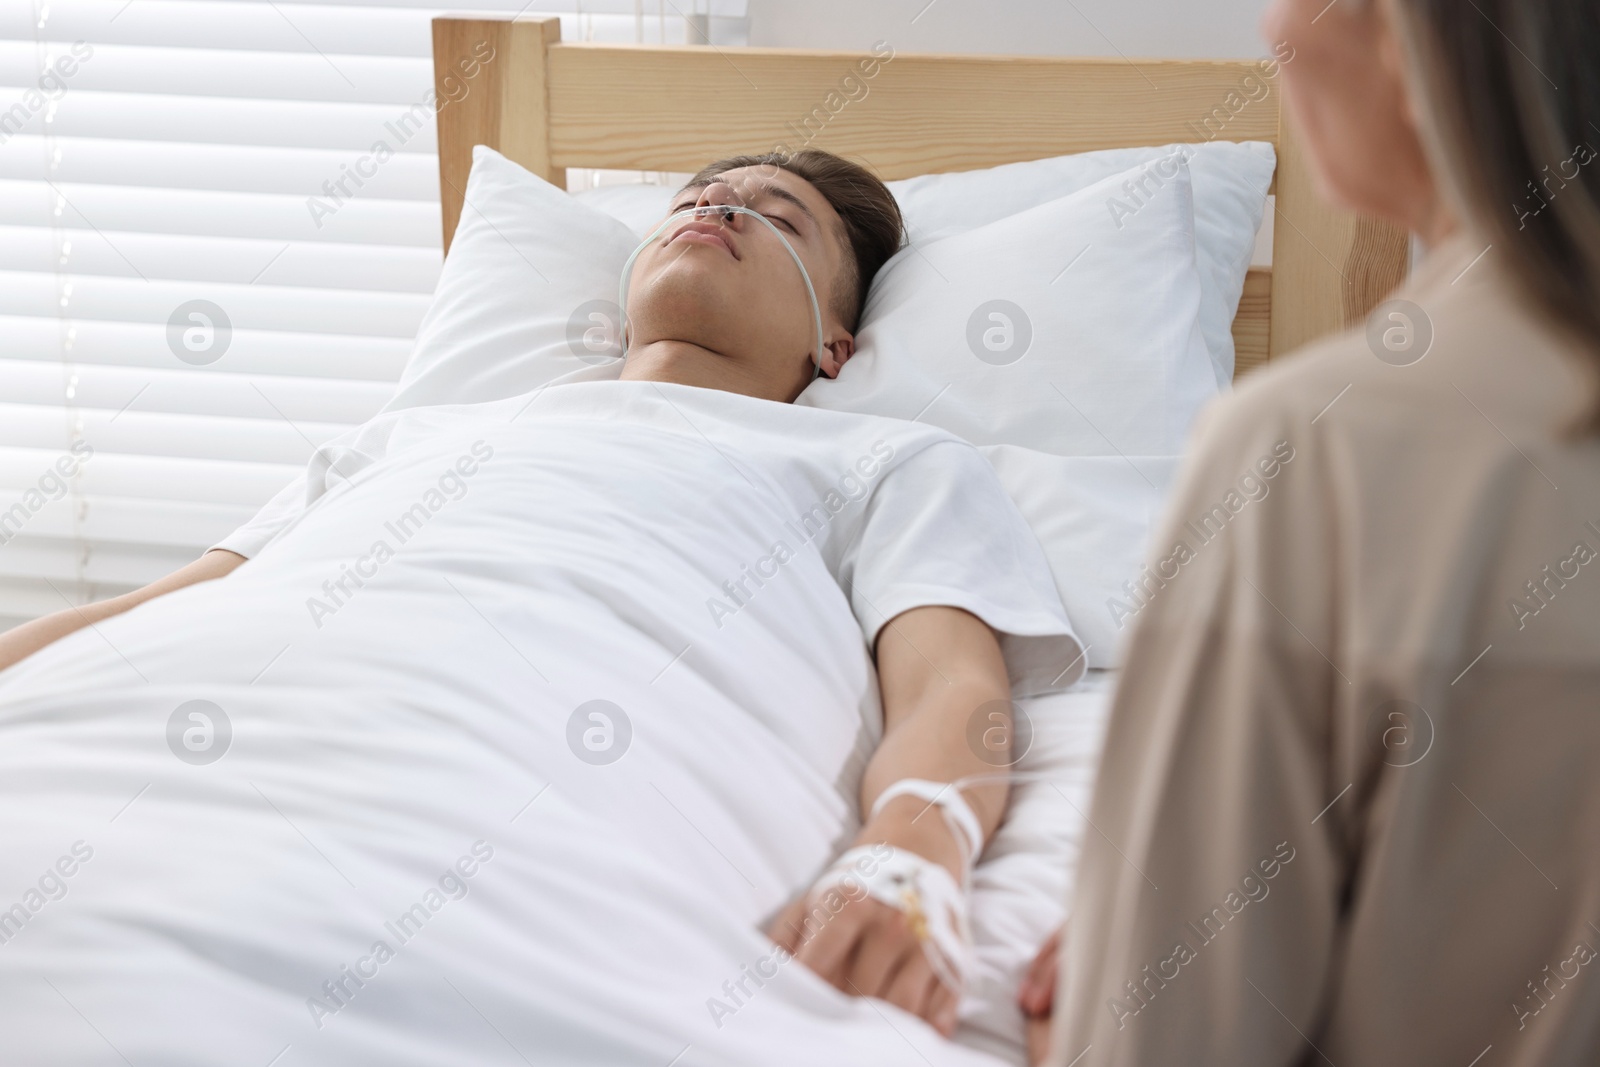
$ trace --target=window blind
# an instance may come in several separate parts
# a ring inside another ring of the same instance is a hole
[[[563,39],[738,44],[749,40],[745,0],[603,0],[596,2],[493,0],[457,5],[400,0],[350,0],[337,4],[243,0],[0,0],[0,628],[67,606],[128,591],[183,565],[243,521],[299,471],[316,445],[373,415],[391,393],[437,278],[441,261],[430,20],[445,12],[561,16]],[[389,152],[352,195],[332,198],[327,191],[382,140]],[[595,174],[574,172],[573,185],[594,185]]]

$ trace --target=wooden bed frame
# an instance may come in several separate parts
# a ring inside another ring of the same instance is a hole
[[[558,18],[519,20],[441,17],[433,21],[442,216],[446,249],[459,219],[474,144],[485,144],[563,188],[566,167],[692,172],[716,158],[808,143],[858,161],[886,180],[1101,149],[1220,139],[1271,141],[1278,152],[1272,267],[1250,271],[1234,324],[1237,375],[1325,334],[1356,324],[1404,277],[1409,253],[1405,234],[1390,225],[1337,212],[1314,191],[1307,159],[1283,117],[1276,80],[1262,79],[1261,64],[1245,61],[1139,60],[896,54],[864,79],[857,65],[870,54],[805,50],[562,43]],[[848,102],[840,83],[849,74],[866,84],[866,94]]]

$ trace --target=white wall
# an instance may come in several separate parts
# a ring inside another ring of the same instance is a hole
[[[863,50],[881,38],[900,51],[1148,57],[1252,58],[1269,54],[1256,27],[1267,0],[931,0],[816,0],[749,0],[752,45]]]

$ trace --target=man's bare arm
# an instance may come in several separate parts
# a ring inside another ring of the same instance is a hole
[[[970,776],[994,774],[996,768],[969,745],[967,727],[977,709],[995,701],[1010,703],[1009,679],[996,635],[980,619],[960,609],[936,606],[913,609],[894,618],[879,635],[877,658],[886,734],[864,773],[861,797],[863,812],[869,812],[884,789],[906,777],[949,783]],[[870,899],[854,901],[806,941],[798,921],[805,913],[804,898],[775,922],[771,935],[808,966],[846,992],[883,998],[926,1019],[948,1036],[955,1027],[956,997],[936,979],[902,913]],[[948,868],[958,881],[965,875],[962,851],[939,809],[914,796],[899,796],[864,826],[855,844],[884,843],[913,852]],[[985,840],[998,828],[1010,788],[1003,779],[963,788],[962,793],[981,823]]]
[[[864,774],[861,793],[863,811],[870,811],[881,791],[906,777],[951,783],[968,776],[993,775],[997,768],[971,747],[966,731],[977,709],[996,700],[1010,706],[1009,676],[995,634],[977,617],[957,608],[937,606],[914,609],[895,617],[879,635],[877,657],[886,733]],[[863,828],[861,843],[882,841],[910,849],[949,868],[959,879],[961,858],[958,845],[938,811],[916,797],[902,796],[890,802],[879,817]],[[999,827],[1010,787],[1004,779],[963,788],[962,793],[981,822],[985,840]]]
[[[151,599],[193,584],[226,576],[245,561],[245,557],[224,549],[213,549],[199,559],[146,586],[123,595],[80,607],[71,607],[18,626],[0,635],[0,670],[7,668],[55,641],[84,627],[122,613]]]

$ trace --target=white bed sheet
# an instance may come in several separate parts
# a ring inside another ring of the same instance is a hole
[[[1088,824],[1086,819],[1116,673],[1108,670],[1091,670],[1069,691],[1019,700],[1031,730],[1032,744],[1019,763],[1004,823],[989,845],[973,879],[972,916],[978,963],[963,1009],[963,1025],[955,1040],[1020,1065],[1026,1062],[1024,1021],[1015,1001],[1021,978],[1036,954],[1036,948],[1066,920],[1071,884]]]
[[[766,491],[716,447],[705,422],[664,433],[666,411],[654,410],[655,426],[562,420],[419,434],[414,446],[355,471],[332,455],[325,493],[296,529],[226,580],[182,590],[64,640],[0,676],[0,1019],[8,1056],[29,1065],[117,1062],[188,1064],[707,1064],[995,1065],[993,1053],[949,1042],[893,1007],[840,995],[797,964],[774,967],[759,925],[839,850],[857,826],[851,798],[873,736],[877,692],[859,621],[817,552],[801,553],[743,609],[709,656],[691,649],[712,637],[703,595],[736,562],[767,551]],[[1048,907],[1010,914],[1003,865],[1024,865],[1027,839],[1056,833],[1020,816],[1050,800],[1030,784],[978,881],[985,938],[1017,920],[1048,930]],[[631,710],[631,747],[609,766],[573,759],[570,712],[594,698]],[[198,765],[178,758],[183,709],[197,699],[221,708],[232,734],[222,759]],[[480,459],[389,560],[370,550],[467,455]],[[623,464],[636,463],[627,511],[574,504],[597,460]],[[668,519],[693,491],[719,535],[689,545]],[[1018,961],[989,946],[973,1018]],[[370,576],[328,614],[308,610],[352,566]],[[1071,727],[1060,738],[1043,729],[1031,762],[1086,743]],[[521,571],[506,572],[529,528],[550,539]],[[592,557],[602,528],[611,566],[596,570]],[[868,418],[807,411],[793,418]],[[749,967],[776,972],[757,986]]]

